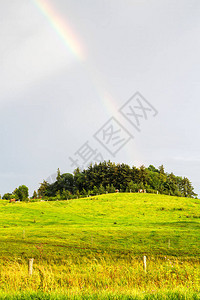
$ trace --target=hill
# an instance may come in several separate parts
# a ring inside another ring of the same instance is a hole
[[[149,255],[196,256],[200,254],[200,200],[162,195],[130,193],[115,193],[81,199],[76,199],[65,201],[52,201],[25,203],[7,203],[9,202],[1,199],[0,206],[0,213],[3,217],[0,229],[1,234],[0,255],[6,257],[34,257],[36,258],[42,256],[45,260],[50,256],[56,260],[58,259],[65,258],[67,254],[74,252],[87,254],[95,251],[102,252],[112,252],[116,254],[125,255],[129,253],[136,255],[144,254]]]
[[[0,201],[1,224],[0,229],[0,299],[126,299],[200,299],[200,286],[199,282],[200,274],[200,200],[152,194],[126,193],[115,193],[81,199],[62,201],[25,202],[11,203],[5,200]],[[29,258],[34,258],[33,273],[29,275],[27,265]],[[147,256],[147,269],[143,270],[143,255]]]

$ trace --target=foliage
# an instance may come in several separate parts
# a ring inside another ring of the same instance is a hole
[[[40,185],[40,186],[38,190],[38,196],[40,197],[44,197],[45,196],[48,189],[49,185],[47,181],[43,180],[42,184],[41,182]]]
[[[147,168],[143,165],[138,168],[134,166],[132,168],[126,164],[116,164],[109,161],[108,162],[104,161],[102,163],[91,165],[87,169],[82,171],[78,168],[74,171],[74,174],[67,173],[61,174],[58,168],[56,182],[49,184],[44,181],[39,188],[38,193],[41,196],[55,197],[60,190],[60,199],[67,199],[74,198],[78,192],[78,197],[89,195],[94,195],[106,193],[106,192],[111,193],[117,189],[121,192],[136,192],[140,189],[145,190],[150,193],[157,193],[169,195],[188,197],[195,197],[194,189],[189,179],[176,176],[172,173],[165,173],[164,166],[162,165],[158,167],[158,169],[151,165]]]
[[[7,193],[3,195],[2,199],[9,200],[15,197],[14,196],[14,195],[10,193]]]
[[[36,191],[34,189],[33,197],[31,198],[37,199],[38,196]]]
[[[16,196],[14,198],[21,201],[27,201],[28,199],[29,194],[28,191],[28,187],[24,185],[22,185],[20,186],[14,190],[13,194]]]

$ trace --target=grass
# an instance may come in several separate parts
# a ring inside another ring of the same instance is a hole
[[[22,203],[9,203],[3,200],[0,201],[0,213],[2,217],[0,225],[0,299],[200,299],[200,200],[160,195],[120,193],[66,201]],[[34,257],[34,271],[32,276],[28,275],[27,260]],[[144,272],[142,259],[143,255],[147,255],[147,273]]]
[[[174,295],[193,295],[200,296],[199,290],[200,266],[198,261],[186,261],[182,262],[174,258],[159,259],[151,258],[148,259],[148,269],[145,275],[142,264],[140,260],[135,258],[123,259],[114,259],[109,256],[102,258],[100,254],[92,259],[80,258],[77,260],[72,258],[67,260],[60,265],[37,262],[35,263],[33,275],[29,278],[26,264],[23,262],[7,263],[1,266],[1,291],[0,296],[4,294],[11,297],[12,294],[17,295],[42,295],[45,297],[61,297],[67,297],[70,299],[88,297],[98,297],[104,299],[112,296],[115,299],[131,299],[127,297],[134,297],[137,299],[142,299],[147,296],[152,298],[157,296],[171,294],[174,298]]]

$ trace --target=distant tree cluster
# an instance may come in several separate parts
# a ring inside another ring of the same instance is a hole
[[[38,191],[38,197],[47,198],[51,200],[58,199],[66,199],[84,197],[90,195],[94,195],[114,192],[118,190],[121,192],[138,192],[139,189],[146,190],[147,193],[157,193],[176,196],[187,197],[192,197],[196,196],[192,185],[188,178],[184,177],[176,176],[172,173],[166,173],[162,164],[158,169],[151,165],[147,168],[143,165],[138,168],[134,166],[132,168],[126,164],[117,164],[110,162],[104,162],[92,165],[86,169],[82,171],[78,168],[74,171],[74,174],[66,173],[61,175],[59,169],[58,169],[56,181],[51,184],[46,181],[40,184]]]
[[[20,186],[13,191],[13,193],[7,193],[3,195],[2,199],[10,200],[13,199],[23,201],[27,201],[28,199],[29,194],[28,189],[29,188],[24,185],[22,185]]]

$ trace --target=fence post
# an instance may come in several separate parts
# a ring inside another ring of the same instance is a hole
[[[144,271],[146,274],[146,256],[143,256],[143,263]]]
[[[30,258],[32,259],[29,259],[28,269],[29,273],[29,276],[31,276],[33,271],[33,264],[34,258]]]

